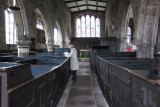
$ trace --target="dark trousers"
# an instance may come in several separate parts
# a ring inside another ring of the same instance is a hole
[[[71,71],[72,73],[72,80],[76,80],[76,70]]]

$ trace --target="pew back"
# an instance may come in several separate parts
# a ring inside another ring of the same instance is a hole
[[[97,66],[97,75],[100,86],[105,97],[109,102],[111,106],[118,107],[160,107],[160,103],[158,100],[160,97],[160,87],[159,83],[156,82],[158,81],[154,81],[144,76],[137,74],[136,74],[134,70],[131,70],[125,67],[120,66],[116,64],[106,60],[101,59],[103,58],[98,57],[97,60],[98,61]]]
[[[65,61],[58,66],[54,68],[49,71],[39,75],[15,87],[8,90],[9,95],[8,93],[9,98],[8,103],[9,101],[9,107],[47,107],[56,107],[57,104],[65,88],[70,76],[69,67],[69,63],[70,65],[69,59],[66,59]]]

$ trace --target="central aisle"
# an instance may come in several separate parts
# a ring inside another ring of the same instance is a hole
[[[89,62],[80,62],[80,68],[77,72],[77,80],[75,81],[70,80],[68,84],[66,89],[65,90],[60,102],[59,103],[57,107],[109,107],[104,98],[98,85],[97,80],[95,74],[91,74],[90,71],[90,66]]]

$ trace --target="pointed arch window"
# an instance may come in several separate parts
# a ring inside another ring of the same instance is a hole
[[[127,27],[127,43],[131,43],[131,28],[129,27]]]
[[[100,19],[98,18],[93,17],[95,16],[85,15],[87,16],[82,16],[82,17],[77,19],[76,22],[76,33],[77,31],[76,35],[77,33],[76,37],[100,37]]]
[[[96,18],[96,37],[100,37],[100,22],[99,18]]]
[[[90,16],[88,14],[86,17],[86,37],[90,37]]]
[[[77,37],[81,37],[81,30],[80,26],[81,22],[79,18],[78,18],[76,22],[76,25]]]
[[[17,33],[16,22],[15,21],[13,12],[9,9],[8,9],[6,10],[5,11],[5,30],[6,44],[16,44],[17,38]]]
[[[54,28],[54,44],[57,45],[58,43],[58,32],[57,28]]]
[[[84,30],[86,30],[85,26],[86,22],[85,24],[85,18],[86,17],[82,16],[81,21],[81,25],[82,31],[81,36],[84,37],[85,37],[86,33],[86,31]]]
[[[43,25],[42,21],[38,20],[37,20],[36,24],[36,28],[43,30],[44,28],[43,29]]]
[[[91,37],[95,37],[95,17],[93,15],[91,18]]]

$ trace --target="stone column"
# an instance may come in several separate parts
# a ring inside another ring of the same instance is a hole
[[[46,44],[47,46],[48,53],[49,52],[53,52],[54,48],[53,50],[54,46],[54,43],[50,43]]]
[[[126,38],[123,38],[123,39],[119,41],[120,51],[121,52],[126,52],[127,43]]]
[[[28,57],[29,56],[29,52],[31,41],[27,40],[29,41],[19,40],[21,41],[17,41],[18,55],[18,57]]]
[[[65,48],[66,44],[65,42],[61,42],[60,44],[60,48]]]
[[[139,11],[137,21],[135,25],[135,40],[136,38],[135,42],[137,46],[137,57],[142,58],[153,58],[154,56],[154,48],[156,41],[156,36],[157,32],[158,22],[159,14],[158,16],[159,8],[159,1],[157,0],[143,0],[141,4],[142,4]]]
[[[157,48],[157,52],[160,52],[160,19],[159,22],[158,29],[157,38],[157,42],[156,44]]]

